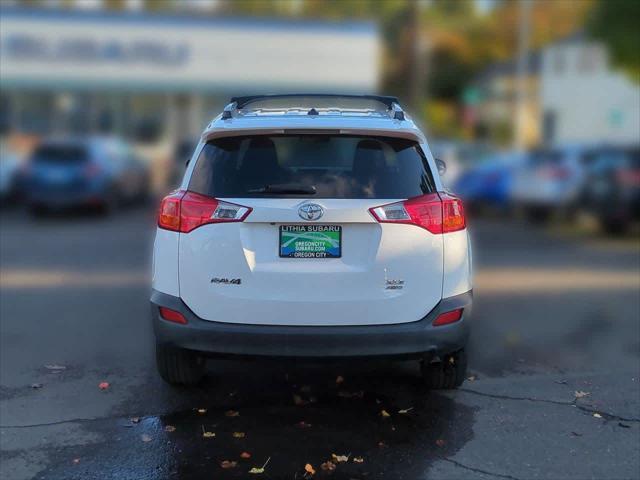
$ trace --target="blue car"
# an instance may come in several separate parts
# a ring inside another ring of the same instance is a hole
[[[51,140],[41,143],[33,152],[22,179],[23,190],[27,202],[33,212],[41,212],[46,210],[82,206],[99,208],[104,211],[110,211],[122,204],[145,198],[148,194],[149,176],[146,165],[130,150],[126,144],[117,139],[78,139]]]
[[[469,168],[459,176],[453,186],[453,191],[457,194],[471,206],[489,207],[506,210],[509,206],[514,173],[524,160],[524,154],[512,153],[502,153]]]

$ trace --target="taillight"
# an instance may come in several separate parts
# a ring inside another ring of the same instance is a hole
[[[460,320],[462,316],[463,309],[458,309],[448,312],[442,313],[433,321],[432,326],[440,326],[456,322]]]
[[[84,167],[83,171],[85,176],[87,177],[94,178],[101,174],[102,170],[99,165],[98,165],[94,163],[89,163]]]
[[[446,193],[434,193],[411,198],[405,201],[375,207],[370,209],[371,213],[378,222],[385,223],[398,223],[415,225],[425,229],[435,234],[446,233],[464,229],[466,225],[463,206],[461,200]]]
[[[549,167],[541,170],[541,176],[551,179],[556,180],[565,180],[571,177],[571,171],[567,168],[563,167]]]
[[[624,169],[626,170],[619,170],[616,174],[618,181],[624,186],[629,187],[633,187],[640,186],[640,169],[628,169],[630,170]]]
[[[236,222],[242,222],[253,209],[230,203],[189,191],[180,191],[169,195],[162,200],[158,218],[158,227],[165,229],[187,233],[205,224]]]
[[[181,324],[188,324],[187,320],[180,312],[164,307],[159,307],[159,311],[162,318],[168,321]]]

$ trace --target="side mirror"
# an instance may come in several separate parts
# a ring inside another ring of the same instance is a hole
[[[447,169],[446,163],[443,160],[436,158],[435,161],[439,175],[441,175],[441,176],[445,174]]]

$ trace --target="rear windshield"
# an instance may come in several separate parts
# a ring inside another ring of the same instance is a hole
[[[563,159],[561,152],[548,150],[536,150],[530,155],[528,163],[532,166],[537,167],[558,165],[562,163]]]
[[[68,145],[44,145],[39,147],[34,151],[32,159],[36,163],[41,163],[67,165],[82,163],[88,160],[88,154],[87,150],[84,146]]]
[[[213,140],[205,145],[199,157],[189,184],[189,190],[206,195],[222,198],[246,197],[357,198],[407,198],[435,191],[426,160],[416,142],[402,139],[322,134],[307,135],[286,135],[230,137]]]

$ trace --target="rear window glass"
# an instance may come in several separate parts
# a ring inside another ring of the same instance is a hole
[[[213,140],[205,145],[199,157],[189,184],[189,190],[206,195],[222,198],[245,197],[270,197],[279,196],[308,198],[407,198],[435,191],[426,161],[416,142],[402,139],[322,134],[306,135],[286,135],[230,137]]]
[[[562,163],[563,158],[561,153],[557,151],[542,150],[538,150],[531,153],[528,164],[535,167],[549,166],[558,165]]]
[[[88,160],[88,153],[86,148],[82,146],[64,145],[44,145],[37,148],[33,154],[33,161],[39,163],[62,164],[61,165],[82,163]]]

